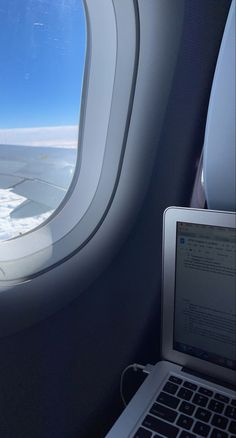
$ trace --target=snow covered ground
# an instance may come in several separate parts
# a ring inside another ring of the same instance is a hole
[[[25,198],[12,192],[10,190],[6,190],[0,189],[0,242],[6,240],[16,237],[29,231],[35,228],[47,219],[52,213],[52,211],[36,216],[28,218],[20,219],[14,219],[10,217],[10,213],[20,204],[25,201]]]

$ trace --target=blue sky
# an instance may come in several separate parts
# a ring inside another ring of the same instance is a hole
[[[0,80],[0,129],[23,128],[68,125],[78,124],[85,54],[86,34],[86,25],[82,1],[76,0],[0,0],[0,51],[1,57]]]

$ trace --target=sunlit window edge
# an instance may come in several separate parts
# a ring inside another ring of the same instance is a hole
[[[80,122],[80,132],[79,141],[82,146],[82,150],[78,167],[80,171],[75,172],[75,181],[73,189],[69,190],[67,199],[62,208],[59,208],[48,223],[32,232],[17,239],[1,243],[0,248],[0,278],[1,284],[24,281],[41,269],[47,267],[70,253],[75,245],[74,239],[75,235],[73,231],[76,227],[77,246],[85,241],[89,233],[98,224],[94,222],[87,230],[87,220],[83,220],[94,201],[102,169],[111,109],[115,74],[117,67],[117,37],[116,18],[112,0],[109,4],[104,0],[105,15],[101,4],[100,7],[101,16],[98,20],[98,12],[94,0],[87,0],[85,4],[87,19],[87,53],[86,68],[81,111],[81,119],[84,124]],[[101,94],[106,94],[107,112],[102,111],[94,105],[93,88],[101,90]],[[104,88],[104,75],[100,77],[100,86],[99,83],[98,65],[101,65],[101,50],[103,46],[105,59],[108,64],[108,77]],[[91,127],[89,121],[95,120],[103,113],[103,120],[99,119],[100,125],[103,121],[103,135],[91,137]],[[131,38],[130,53],[135,52],[135,21],[133,18],[133,41]],[[97,149],[97,159],[94,159],[94,139],[96,139]],[[101,33],[101,22],[102,18],[104,21]],[[74,205],[78,205],[78,209],[75,213]],[[57,242],[56,258],[54,249]],[[88,189],[88,180],[92,185]],[[26,263],[30,256],[30,265]],[[104,51],[109,36],[109,43]],[[127,51],[127,58],[130,56],[129,51]],[[96,111],[91,116],[91,110]],[[90,171],[90,181],[87,175]],[[130,69],[129,62],[126,70]],[[119,163],[119,150],[118,152],[118,165]],[[127,89],[131,88],[129,83]],[[93,170],[91,163],[95,166]],[[101,207],[104,208],[104,202]]]

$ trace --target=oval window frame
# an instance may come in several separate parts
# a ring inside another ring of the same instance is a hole
[[[6,286],[23,282],[43,273],[69,258],[83,247],[96,231],[104,217],[111,201],[116,184],[120,169],[120,161],[124,153],[126,125],[132,104],[138,59],[137,16],[133,2],[128,2],[123,15],[122,9],[111,1],[101,0],[98,8],[93,0],[85,0],[85,6],[87,29],[87,50],[81,108],[79,139],[80,148],[74,177],[68,192],[59,208],[42,224],[37,228],[24,235],[0,244],[0,286]],[[126,19],[129,32],[129,39],[117,23]]]
[[[128,98],[129,104],[125,105],[127,98],[122,102],[126,89],[122,89],[124,95],[121,95],[122,75],[126,73],[122,66],[122,61],[118,62],[121,76],[117,79],[114,90],[107,136],[107,146],[105,150],[99,190],[97,190],[88,212],[90,216],[84,216],[84,226],[86,231],[86,218],[91,219],[90,226],[99,220],[92,232],[76,251],[63,260],[30,277],[17,281],[0,281],[0,337],[7,336],[41,321],[68,305],[83,292],[89,292],[88,288],[109,265],[117,252],[129,235],[145,198],[152,173],[166,111],[179,50],[186,1],[182,0],[177,4],[171,0],[144,2],[140,0],[104,0],[106,4],[111,1],[114,7],[116,22],[124,54],[126,53],[132,23],[136,24],[135,45],[135,55],[136,63],[134,71],[130,73],[132,80],[132,88],[129,92]],[[104,200],[102,188],[111,194],[106,206],[102,204]],[[101,3],[96,0],[87,0],[91,7],[99,8]],[[97,212],[95,200],[99,203],[98,193],[102,198]],[[119,147],[115,148],[114,139]],[[31,264],[31,258],[25,261]],[[119,171],[112,175],[112,170]],[[124,26],[126,18],[128,25]],[[67,243],[62,239],[61,243]],[[83,221],[78,224],[79,228]]]

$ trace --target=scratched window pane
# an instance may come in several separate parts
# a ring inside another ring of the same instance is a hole
[[[7,240],[30,231],[44,222],[61,203],[72,181],[77,157],[80,108],[86,45],[86,24],[82,0],[0,0],[0,52],[1,56],[0,79],[0,241]]]

